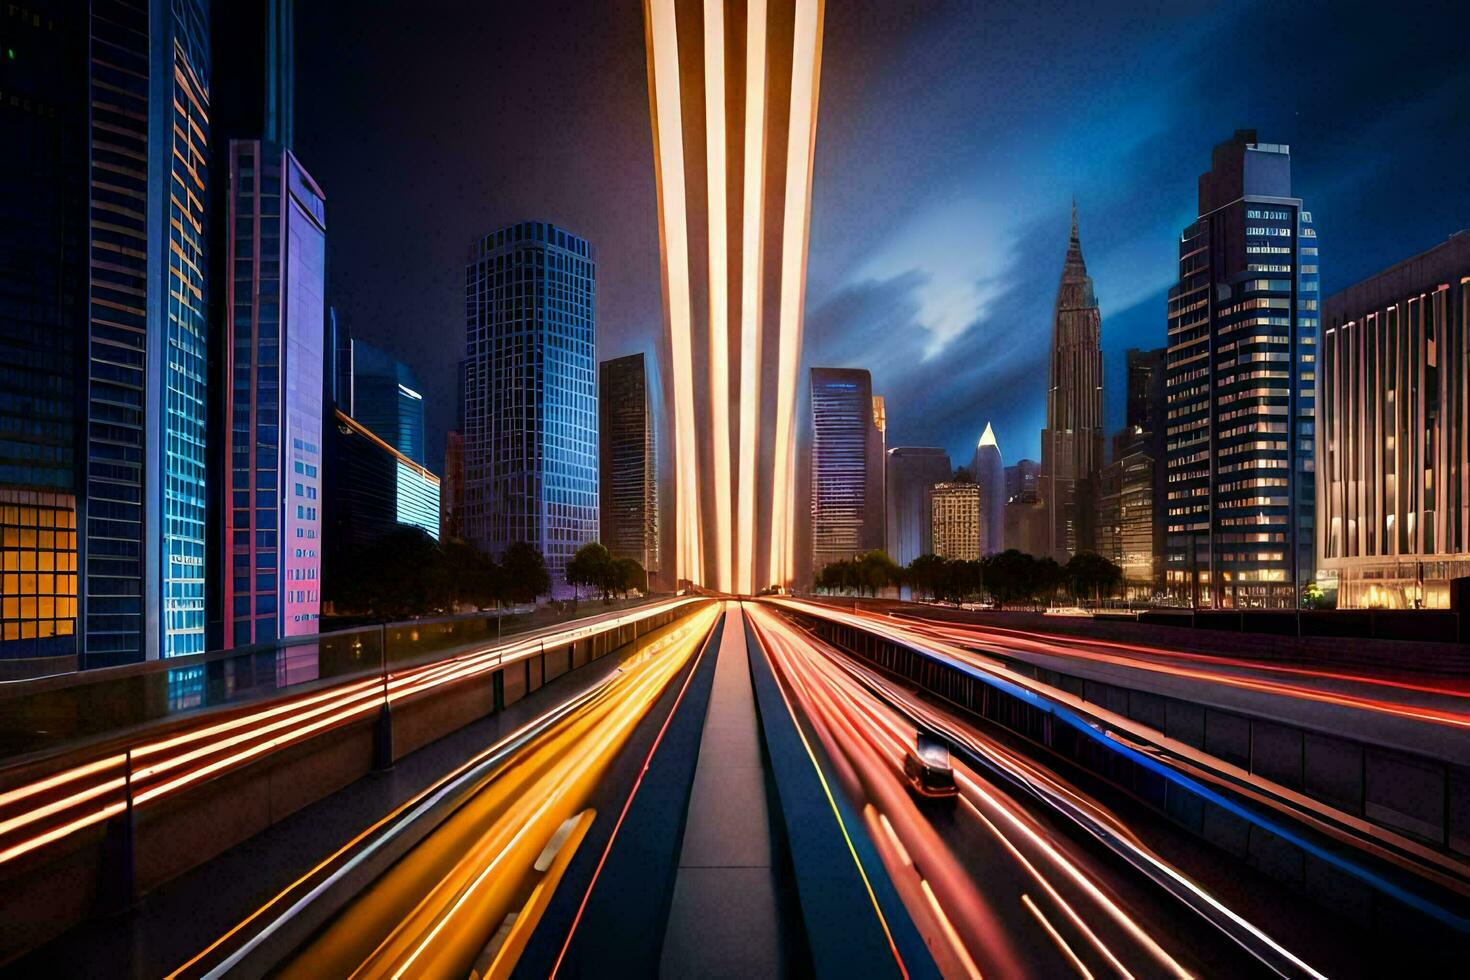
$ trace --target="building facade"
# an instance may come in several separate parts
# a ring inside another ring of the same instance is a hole
[[[1022,459],[1015,464],[1004,468],[1006,496],[1008,501],[1028,493],[1033,494],[1037,493],[1040,467],[1036,460]]]
[[[339,409],[335,411],[326,436],[326,466],[323,494],[326,519],[323,533],[329,560],[326,571],[331,575],[331,564],[350,559],[355,551],[368,546],[398,527],[416,527],[437,540],[440,536],[439,521],[441,494],[441,479]]]
[[[1074,201],[1070,239],[1054,310],[1046,423],[1042,433],[1042,455],[1038,491],[1046,507],[1048,526],[1048,553],[1062,563],[1077,551],[1095,549],[1094,521],[1098,478],[1104,461],[1103,412],[1103,365],[1100,345],[1101,319],[1092,281],[1088,276],[1080,245],[1076,207]]]
[[[869,371],[861,369],[812,368],[810,373],[812,424],[811,452],[811,487],[812,569],[815,574],[832,562],[850,559],[863,552],[884,547],[883,456],[883,434],[878,424]]]
[[[819,87],[824,3],[816,0],[767,5],[694,0],[651,0],[644,4],[667,342],[661,353],[670,399],[672,519],[661,524],[674,539],[672,578],[748,595],[767,585],[790,585],[797,575],[797,468],[795,447],[813,156]]]
[[[440,539],[446,541],[463,539],[464,483],[464,444],[462,434],[457,430],[450,430],[446,435],[445,456],[441,487],[440,524]]]
[[[656,435],[646,358],[640,353],[601,362],[599,366],[599,403],[601,542],[616,557],[634,559],[649,573],[659,570],[659,540]]]
[[[978,484],[971,482],[945,482],[934,485],[928,492],[931,526],[932,553],[942,558],[972,561],[983,557],[982,490]]]
[[[1312,216],[1291,193],[1290,151],[1287,146],[1259,142],[1253,131],[1241,131],[1214,149],[1212,169],[1199,179],[1199,218],[1181,234],[1179,283],[1170,289],[1167,367],[1167,583],[1178,598],[1196,605],[1236,608],[1296,608],[1301,588],[1313,579],[1313,540],[1316,349],[1319,324],[1319,256]]]
[[[1442,244],[1333,295],[1325,304],[1317,385],[1321,440],[1317,504],[1318,566],[1338,580],[1338,607],[1441,608],[1449,606],[1450,580],[1470,575],[1470,426],[1466,415],[1470,338],[1470,232],[1462,231]]]
[[[1007,500],[1005,470],[1001,453],[991,425],[987,423],[975,451],[972,462],[972,470],[976,483],[981,487],[982,503],[982,551],[986,556],[1005,550],[1005,506]]]
[[[1148,350],[1132,349],[1126,350],[1126,425],[1112,436],[1112,460],[1102,471],[1099,496],[1098,551],[1122,568],[1126,595],[1131,599],[1150,600],[1163,585],[1166,520],[1160,501],[1160,476],[1163,471],[1167,407],[1165,373],[1167,349]]]
[[[524,541],[541,550],[552,578],[554,595],[571,594],[564,577],[567,563],[578,548],[599,535],[598,441],[594,344],[596,265],[589,242],[551,223],[530,221],[507,226],[473,244],[466,270],[466,364],[463,416],[465,449],[465,538],[497,558],[512,544]]]
[[[224,510],[223,583],[224,641],[231,646],[272,641],[317,632],[320,615],[320,571],[326,319],[325,292],[326,227],[324,194],[290,151],[268,140],[235,140],[230,142],[228,219],[231,228],[226,328],[225,455],[230,494]]]
[[[952,472],[949,457],[944,449],[931,447],[895,447],[887,452],[885,491],[886,510],[885,535],[887,553],[897,564],[906,565],[919,556],[933,552],[931,517],[927,491],[936,484],[947,482]]]
[[[338,374],[332,385],[337,405],[341,410],[421,467],[425,460],[425,426],[422,387],[415,373],[406,363],[334,326],[333,365]]]

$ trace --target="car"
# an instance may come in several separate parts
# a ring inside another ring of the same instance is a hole
[[[949,749],[946,743],[932,735],[920,731],[916,737],[915,744],[906,751],[904,762],[904,774],[913,791],[924,797],[935,798],[954,797],[958,792],[951,765]]]

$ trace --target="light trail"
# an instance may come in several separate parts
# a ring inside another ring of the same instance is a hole
[[[731,534],[731,460],[729,378],[729,336],[729,288],[725,82],[725,0],[704,0],[704,71],[709,271],[708,294],[709,320],[709,432],[712,440],[714,526],[713,558],[716,570],[710,584],[724,593],[732,589]]]
[[[767,0],[748,0],[746,40],[741,299],[740,412],[737,502],[736,587],[743,595],[755,594],[756,532],[756,489],[759,458],[758,428],[760,423],[763,288],[767,54],[766,50]]]

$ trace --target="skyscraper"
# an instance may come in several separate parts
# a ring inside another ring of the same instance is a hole
[[[1167,579],[1172,591],[1187,601],[1215,607],[1296,607],[1300,588],[1312,579],[1315,358],[1318,328],[1319,256],[1312,216],[1291,193],[1290,148],[1258,141],[1254,131],[1244,130],[1214,149],[1212,168],[1199,179],[1199,217],[1180,236],[1180,281],[1169,293],[1167,464]]]
[[[1470,574],[1470,486],[1470,425],[1465,414],[1470,385],[1470,232],[1462,230],[1445,242],[1331,296],[1326,301],[1317,381],[1321,450],[1317,489],[1316,536],[1320,567],[1338,578],[1337,607],[1442,608],[1449,605],[1450,581]]]
[[[790,584],[796,575],[796,421],[812,174],[824,5],[822,0],[799,0],[777,4],[649,0],[644,4],[658,197],[669,388],[675,468],[672,578],[745,593],[770,584]]]
[[[1039,476],[1039,465],[1036,460],[1022,459],[1015,464],[1004,468],[1007,501],[1015,499],[1024,494],[1036,495]]]
[[[446,435],[444,470],[442,476],[440,516],[440,539],[445,540],[463,539],[464,481],[465,476],[464,461],[464,443],[462,434],[457,430],[450,430]]]
[[[883,548],[884,526],[882,434],[878,427],[869,371],[861,369],[812,368],[810,374],[812,415],[811,478],[812,570],[818,572],[829,563],[851,558],[864,551]]]
[[[323,492],[325,515],[323,532],[327,558],[322,567],[325,575],[334,575],[342,562],[353,560],[353,553],[400,527],[416,527],[437,540],[440,536],[439,516],[441,483],[439,478],[338,408],[326,428],[326,462]]]
[[[932,553],[943,558],[972,561],[982,557],[983,540],[982,519],[982,491],[978,484],[971,482],[943,482],[930,488],[928,495],[931,523]]]
[[[1096,489],[1104,451],[1102,398],[1103,366],[1100,345],[1101,320],[1092,280],[1088,277],[1080,245],[1076,206],[1074,201],[1070,239],[1055,306],[1052,335],[1046,425],[1042,433],[1042,455],[1039,491],[1047,510],[1049,554],[1065,562],[1074,552],[1095,548],[1093,529]]]
[[[598,393],[600,450],[599,481],[601,516],[601,542],[615,557],[636,559],[648,572],[658,571],[659,539],[655,429],[645,355],[640,353],[601,362]]]
[[[225,451],[231,495],[224,512],[223,610],[226,643],[240,645],[317,632],[320,611],[321,479],[324,416],[326,219],[324,194],[288,148],[266,140],[231,140],[229,164],[229,269],[226,329]]]
[[[975,450],[971,468],[976,482],[980,486],[982,499],[982,554],[992,554],[1005,550],[1005,505],[1007,501],[1005,471],[1001,454],[991,426],[988,422]]]
[[[906,565],[920,555],[933,552],[932,529],[928,492],[935,484],[948,481],[952,471],[947,453],[942,448],[920,447],[896,447],[888,451],[885,489],[886,509],[886,550],[890,557],[901,565]]]
[[[465,538],[496,556],[520,540],[538,547],[544,555],[556,594],[570,594],[564,569],[577,548],[596,539],[599,531],[598,442],[594,347],[596,264],[588,241],[546,222],[526,221],[493,232],[472,245],[466,270],[466,366],[463,416],[465,445]]]
[[[334,334],[333,366],[338,375],[331,385],[338,408],[416,464],[423,465],[425,450],[424,406],[420,383],[415,373],[406,363],[357,338],[348,336],[340,327],[330,331]]]

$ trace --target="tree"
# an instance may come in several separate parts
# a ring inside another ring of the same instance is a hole
[[[983,559],[983,578],[985,586],[998,607],[1033,600],[1039,591],[1040,576],[1039,563],[1035,558],[1016,549],[1010,549]]]
[[[865,589],[871,595],[876,595],[879,590],[899,584],[902,578],[902,570],[883,550],[871,550],[858,556],[855,563],[855,571],[859,587]]]
[[[927,553],[918,556],[911,561],[905,571],[905,576],[912,589],[921,594],[926,594],[933,598],[938,598],[940,586],[945,572],[946,559],[931,553]]]
[[[330,594],[335,604],[344,612],[366,613],[388,622],[447,610],[452,602],[450,576],[445,558],[437,543],[419,527],[400,526],[348,555],[334,575]]]
[[[616,584],[614,565],[614,560],[606,547],[597,542],[590,542],[579,548],[568,563],[565,574],[567,583],[575,586],[583,586],[600,591],[604,599],[608,599]]]
[[[447,570],[452,599],[455,604],[473,606],[480,609],[495,606],[503,596],[505,588],[501,568],[487,555],[471,544],[460,540],[450,540],[441,546]]]
[[[1087,598],[1099,599],[1106,595],[1112,595],[1122,581],[1122,570],[1117,564],[1092,551],[1079,551],[1072,555],[1065,567],[1064,576],[1069,590],[1074,598],[1080,600]]]
[[[503,572],[506,596],[517,603],[533,602],[540,596],[551,592],[551,582],[544,558],[539,550],[526,542],[517,542],[507,548],[501,559],[501,568]]]
[[[627,557],[614,558],[613,565],[615,588],[626,597],[629,592],[635,590],[646,594],[648,590],[647,574],[644,568],[637,560]]]

